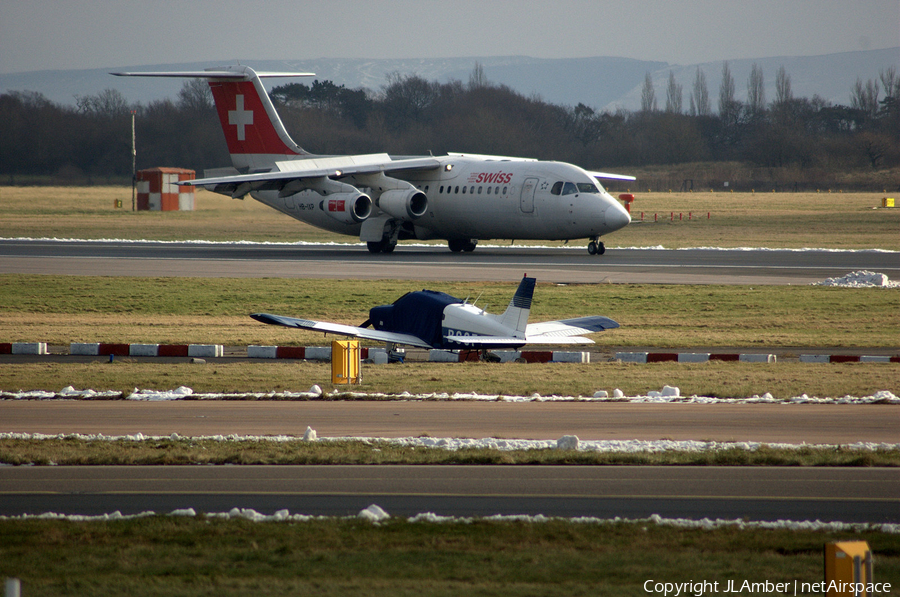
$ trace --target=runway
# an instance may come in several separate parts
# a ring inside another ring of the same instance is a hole
[[[394,253],[372,255],[361,245],[279,245],[214,243],[100,242],[1,240],[0,245],[0,273],[133,276],[398,279],[468,281],[518,281],[524,272],[544,282],[578,283],[808,284],[860,270],[878,271],[893,279],[900,278],[900,253],[872,251],[820,251],[696,249],[682,250],[610,249],[602,256],[591,256],[581,248],[478,247],[473,253],[452,254],[443,246],[398,246]]]
[[[0,431],[51,434],[100,434],[115,436],[141,433],[150,436],[264,435],[302,436],[309,425],[322,437],[450,437],[554,440],[565,435],[576,435],[583,440],[701,440],[725,442],[737,441],[802,444],[897,443],[897,409],[896,405],[734,404],[645,404],[581,402],[534,402],[524,403],[448,401],[179,401],[150,402],[132,401],[0,400]]]
[[[187,467],[0,467],[0,515],[51,512],[78,514],[165,512],[183,508],[216,513],[238,507],[270,514],[282,509],[311,515],[352,515],[374,502],[396,516],[429,512],[457,516],[512,514],[643,518],[655,513],[665,517],[900,522],[900,475],[893,469],[851,468],[695,467],[363,466]],[[221,434],[253,435],[300,434],[310,425],[323,437],[360,436],[389,437],[484,437],[550,439],[572,433],[583,439],[696,439],[806,443],[896,442],[896,407],[889,405],[749,405],[445,402],[242,402],[208,401],[147,402],[143,401],[0,401],[0,415],[5,431],[36,433],[83,433],[199,436]]]
[[[151,467],[0,467],[0,515],[55,513],[97,515],[119,511],[126,515],[147,511],[162,513],[189,508],[199,512],[226,512],[238,506],[268,515],[285,508],[293,514],[352,516],[375,502],[392,515],[409,516],[425,512],[448,516],[487,516],[502,514],[644,518],[654,514],[669,518],[714,518],[760,520],[808,520],[889,523],[900,522],[900,478],[894,470],[866,468],[823,469],[819,468],[658,467],[472,466],[349,466]]]

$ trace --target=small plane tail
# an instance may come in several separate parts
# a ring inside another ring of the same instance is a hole
[[[209,84],[234,167],[244,172],[271,170],[275,162],[309,154],[291,139],[275,109],[261,81],[261,77],[313,76],[313,73],[264,72],[258,73],[248,66],[228,66],[202,71],[143,72],[110,73],[117,76],[136,76],[202,78],[207,79]]]
[[[529,316],[536,280],[537,279],[524,276],[519,285],[505,312],[497,318],[501,324],[522,333],[523,337],[525,332]]]

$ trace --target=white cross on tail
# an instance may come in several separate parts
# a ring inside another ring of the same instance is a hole
[[[245,141],[245,125],[253,125],[253,111],[244,109],[244,95],[238,94],[236,97],[236,109],[228,112],[229,120],[229,125],[237,125],[237,138],[241,141]]]

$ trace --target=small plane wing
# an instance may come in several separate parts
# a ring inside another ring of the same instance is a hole
[[[587,334],[620,327],[618,323],[606,317],[600,316],[589,316],[569,319],[528,324],[525,329],[528,343],[582,343],[580,342],[567,342],[566,338],[572,339],[583,334]],[[582,337],[589,343],[593,342]]]
[[[262,313],[258,313],[249,315],[254,319],[263,323],[310,330],[315,331],[374,340],[384,342],[414,346],[424,348],[432,348],[432,346],[416,336],[400,333],[381,331],[365,328],[334,323],[309,320]]]

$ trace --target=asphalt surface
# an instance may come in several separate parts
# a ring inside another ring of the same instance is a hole
[[[583,440],[695,440],[782,443],[846,444],[860,442],[897,443],[900,409],[895,405],[731,404],[552,402],[513,403],[490,401],[228,401],[203,400],[150,402],[136,401],[0,400],[0,431],[53,434],[82,433],[112,435],[144,434],[148,436],[251,435],[281,435],[302,436],[309,425],[322,437],[452,437],[554,440],[565,435],[576,435]]]
[[[859,270],[876,271],[900,280],[900,253],[763,250],[671,250],[609,249],[604,256],[589,256],[586,250],[565,248],[479,247],[472,253],[451,254],[444,246],[414,247],[399,245],[392,254],[371,254],[362,246],[205,244],[179,243],[71,242],[0,240],[0,273],[22,273],[88,275],[323,278],[516,281],[525,273],[544,282],[569,283],[688,283],[711,284],[807,284]]]
[[[118,511],[128,515],[147,511],[165,513],[190,507],[203,512],[226,512],[235,507],[252,509],[267,515],[286,508],[293,514],[352,516],[375,502],[392,515],[410,516],[426,512],[449,516],[485,516],[507,514],[644,518],[654,514],[671,518],[713,518],[761,520],[808,520],[889,523],[900,522],[900,475],[893,469],[854,468],[832,469],[810,468],[663,467],[455,466],[367,466],[138,467],[0,467],[0,515],[37,514],[47,512],[96,515]]]

